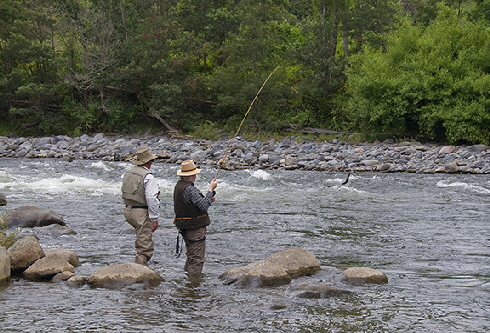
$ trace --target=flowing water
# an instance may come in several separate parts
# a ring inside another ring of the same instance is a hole
[[[177,165],[155,163],[152,169],[161,187],[161,226],[155,233],[156,253],[148,265],[165,279],[159,286],[151,288],[136,285],[119,290],[68,286],[62,283],[42,283],[16,279],[0,289],[0,331],[5,332],[484,332],[490,330],[490,177],[486,175],[436,175],[366,173],[352,174],[348,183],[342,187],[346,174],[303,171],[259,170],[221,171],[216,202],[210,209],[212,223],[208,228],[205,276],[201,281],[189,281],[182,270],[186,256],[174,257],[177,232],[172,225],[172,208],[171,195],[176,179]],[[0,159],[0,192],[6,194],[9,203],[2,211],[29,204],[62,213],[67,225],[78,234],[56,237],[38,231],[43,249],[65,248],[77,253],[82,263],[76,270],[77,275],[89,276],[99,268],[114,264],[134,261],[134,235],[127,233],[128,224],[124,221],[120,196],[121,176],[129,164],[122,162]],[[293,280],[292,284],[303,283],[320,284],[353,291],[354,295],[324,299],[297,298],[286,287],[242,288],[224,285],[218,276],[230,268],[259,260],[291,246],[299,246],[312,252],[321,262],[322,270],[313,276]],[[349,286],[341,282],[341,270],[351,266],[364,266],[381,270],[389,277],[387,285]],[[195,184],[203,191],[217,170],[204,168]]]

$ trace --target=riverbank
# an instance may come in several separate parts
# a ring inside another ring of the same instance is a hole
[[[135,153],[138,145],[148,145],[152,151],[161,157],[159,162],[177,164],[188,159],[192,159],[201,165],[214,166],[229,170],[249,168],[293,170],[297,169],[336,172],[366,172],[451,173],[463,173],[486,174],[490,173],[490,147],[485,145],[457,146],[444,146],[433,144],[423,144],[416,142],[406,142],[396,143],[391,140],[354,145],[337,139],[326,142],[305,141],[297,142],[295,138],[287,138],[279,142],[272,140],[265,142],[244,140],[240,138],[213,141],[207,140],[146,135],[137,137],[123,136],[110,136],[100,133],[93,136],[83,135],[79,137],[57,136],[37,138],[18,137],[20,138],[0,137],[0,157],[9,158],[58,158],[70,161],[77,159],[116,161],[126,160]]]

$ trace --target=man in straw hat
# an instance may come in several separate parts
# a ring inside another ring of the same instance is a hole
[[[141,146],[137,148],[137,153],[130,161],[135,165],[127,170],[123,177],[122,188],[122,195],[125,205],[124,212],[124,216],[127,222],[136,229],[136,236],[135,247],[137,252],[135,262],[139,264],[146,265],[148,261],[152,256],[154,251],[154,243],[152,237],[152,233],[158,228],[159,206],[160,208],[158,183],[150,171],[153,161],[158,157],[152,154],[147,146]]]
[[[193,160],[187,160],[181,163],[181,169],[177,171],[177,175],[181,177],[175,186],[173,195],[175,216],[174,223],[181,233],[186,245],[186,254],[187,258],[184,269],[191,276],[199,276],[202,272],[203,264],[205,260],[206,234],[206,227],[211,223],[207,212],[208,209],[215,200],[215,189],[218,184],[216,178],[211,181],[206,195],[203,195],[194,185],[197,175],[201,170],[196,167]]]

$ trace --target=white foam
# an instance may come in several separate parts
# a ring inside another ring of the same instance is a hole
[[[95,162],[90,165],[91,168],[97,168],[101,169],[105,171],[112,171],[113,169],[107,165],[102,161],[97,161],[99,162]]]
[[[446,188],[455,187],[459,187],[473,192],[485,194],[490,194],[490,189],[477,185],[467,183],[463,182],[452,182],[440,181],[435,185],[438,187]]]
[[[258,179],[267,180],[271,179],[271,175],[267,172],[263,170],[258,170],[252,171],[246,170],[251,173],[251,176]]]
[[[30,190],[46,193],[57,194],[67,193],[68,194],[73,192],[78,193],[86,193],[89,195],[116,194],[120,192],[120,183],[112,183],[99,179],[94,179],[66,174],[64,174],[60,177],[56,178],[49,178],[33,181],[23,180],[18,180],[13,182],[8,185],[19,189]]]

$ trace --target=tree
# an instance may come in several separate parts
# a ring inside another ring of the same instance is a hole
[[[440,5],[437,17],[428,27],[412,26],[408,21],[390,36],[388,43],[388,52],[367,48],[365,53],[356,57],[356,62],[349,71],[349,86],[352,98],[352,116],[366,132],[392,132],[400,137],[415,136],[420,133],[431,139],[445,139],[452,143],[462,141],[489,144],[490,140],[490,97],[487,93],[490,89],[490,31],[480,23],[472,23],[462,17],[458,17],[458,12]]]
[[[256,130],[274,130],[286,119],[290,116],[291,106],[291,100],[295,98],[291,87],[297,79],[297,68],[296,51],[303,42],[303,37],[294,17],[288,13],[283,1],[260,1],[242,0],[236,8],[236,12],[233,16],[239,19],[239,27],[236,32],[230,33],[228,39],[218,51],[223,57],[223,66],[218,66],[209,78],[210,89],[215,95],[217,103],[213,108],[214,112],[212,120],[226,120],[231,121],[231,127],[237,126],[263,82],[276,67],[281,67],[267,85],[254,106],[254,110],[249,117],[248,126],[252,126]]]
[[[55,21],[52,16],[52,8],[48,1],[17,0],[0,4],[1,25],[0,56],[2,60],[2,69],[0,83],[0,106],[3,115],[8,115],[13,124],[22,125],[26,127],[37,125],[48,128],[51,120],[59,115],[60,105],[62,98],[63,87],[59,85],[59,78],[57,74],[55,35]]]

